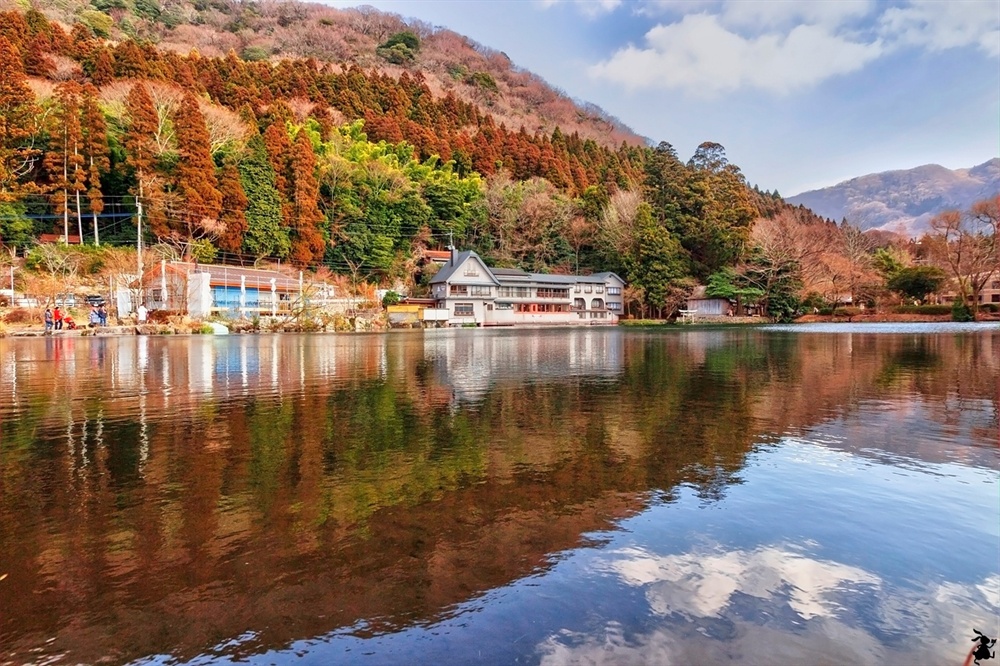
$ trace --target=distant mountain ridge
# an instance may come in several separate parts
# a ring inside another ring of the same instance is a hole
[[[880,172],[851,179],[830,187],[809,191],[787,198],[787,202],[808,207],[818,215],[839,221],[845,219],[863,229],[880,229],[915,236],[927,231],[930,218],[943,211],[953,209],[966,210],[976,201],[1000,193],[1000,158],[994,158],[971,168],[951,170],[936,164],[923,165],[912,169]]]

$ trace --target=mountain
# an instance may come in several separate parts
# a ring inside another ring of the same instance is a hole
[[[132,40],[153,45],[161,52],[221,58],[231,53],[246,61],[266,61],[276,65],[286,59],[307,58],[320,63],[332,63],[398,78],[404,72],[421,74],[422,82],[437,98],[451,93],[456,99],[476,105],[515,133],[521,126],[529,133],[550,135],[558,127],[563,135],[575,134],[609,148],[645,145],[648,141],[592,103],[575,100],[532,73],[514,64],[507,55],[450,30],[368,7],[338,9],[324,5],[286,0],[37,0],[29,4],[69,33],[74,24],[85,26],[99,38],[113,42]],[[404,34],[414,35],[414,43],[389,45],[390,38]],[[20,0],[0,0],[0,9],[22,10]]]
[[[1000,158],[994,158],[972,168],[951,170],[939,165],[931,164],[910,169],[882,172],[859,177],[825,188],[806,192],[787,198],[788,203],[807,206],[820,216],[838,220],[845,219],[863,229],[881,229],[915,236],[927,230],[929,221],[933,216],[943,211],[953,209],[966,210],[975,202],[1000,192]]]

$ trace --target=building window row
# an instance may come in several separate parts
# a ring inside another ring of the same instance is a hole
[[[499,288],[499,294],[501,297],[518,298],[531,298],[530,289],[526,287],[517,287],[503,286]]]
[[[457,317],[470,316],[474,315],[473,303],[456,303],[454,307],[454,315]]]
[[[607,294],[610,295],[621,295],[622,291],[623,290],[619,287],[608,287],[607,290]]]
[[[537,293],[537,298],[568,298],[569,294],[569,289],[539,288],[538,287]]]

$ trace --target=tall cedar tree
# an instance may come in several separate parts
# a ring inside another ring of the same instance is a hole
[[[257,257],[275,256],[282,259],[288,255],[289,245],[288,230],[281,225],[281,197],[275,186],[275,174],[269,162],[267,153],[262,137],[256,134],[248,141],[246,152],[238,166],[242,186],[247,198],[246,214],[247,228],[243,241],[243,249]]]
[[[33,93],[28,85],[18,52],[8,39],[0,36],[0,202],[21,190],[19,183],[32,169],[38,152],[33,148],[32,141],[38,114]]]
[[[262,136],[267,152],[268,160],[275,174],[275,186],[286,203],[292,199],[291,184],[291,142],[288,135],[286,124],[282,121],[272,122]]]
[[[218,238],[217,244],[222,249],[229,252],[237,253],[241,250],[247,228],[247,220],[244,213],[248,206],[248,200],[240,180],[240,175],[236,167],[231,163],[226,163],[222,168],[219,179],[219,186],[222,196],[222,214],[220,220],[223,227]]]
[[[317,162],[310,139],[304,130],[300,130],[295,143],[292,159],[292,166],[294,181],[292,208],[293,214],[292,223],[293,231],[291,255],[292,260],[303,265],[309,265],[321,259],[326,248],[320,226],[324,218],[318,207],[319,195],[319,186],[315,171]]]
[[[63,232],[68,241],[69,231],[70,199],[84,189],[85,171],[81,152],[82,132],[80,122],[79,87],[74,81],[62,84],[56,89],[54,113],[50,116],[50,148],[45,157],[45,166],[50,175],[52,201],[56,214],[63,216]],[[83,243],[82,230],[82,222],[79,209],[77,209],[77,222],[79,237],[79,242]]]
[[[176,190],[182,199],[178,216],[181,227],[175,230],[188,242],[201,238],[215,235],[218,229],[218,219],[222,211],[222,195],[217,186],[214,163],[211,154],[210,138],[203,115],[194,96],[189,93],[182,100],[174,117],[174,121],[179,157],[177,172]]]
[[[98,90],[92,85],[88,84],[83,87],[82,102],[83,137],[82,150],[87,171],[87,197],[93,220],[93,229],[95,244],[99,244],[98,219],[104,208],[101,177],[102,173],[107,173],[110,167],[106,120],[97,100]]]
[[[159,124],[158,115],[147,87],[141,83],[136,83],[129,92],[126,104],[126,110],[129,120],[128,130],[124,139],[126,162],[132,169],[135,181],[132,192],[146,203],[145,198],[156,194],[155,189],[157,182],[156,164],[158,155],[154,138]]]

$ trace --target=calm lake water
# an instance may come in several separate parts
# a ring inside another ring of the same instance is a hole
[[[0,663],[613,664],[962,664],[976,629],[995,637],[1000,629],[1000,327],[899,325],[657,330],[453,330],[384,335],[0,339],[0,582]]]

